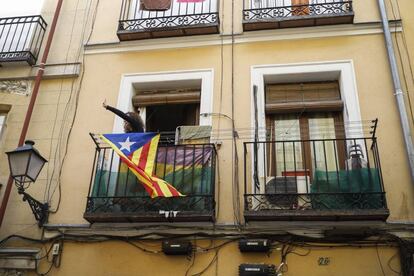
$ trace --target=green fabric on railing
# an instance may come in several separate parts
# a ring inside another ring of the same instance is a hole
[[[333,171],[325,171],[315,170],[314,177],[311,187],[312,199],[312,209],[377,209],[383,207],[383,198],[381,184],[378,169],[361,168],[361,169]],[[332,193],[334,194],[325,194],[322,193]]]
[[[142,184],[139,183],[135,175],[131,171],[121,172],[112,172],[110,173],[106,170],[98,170],[95,177],[92,190],[92,196],[97,197],[97,196],[108,197],[119,196],[117,197],[130,196],[146,196],[147,194],[144,189]],[[186,195],[198,194],[199,195],[210,195],[212,192],[212,168],[195,168],[193,169],[181,169],[167,175],[163,179],[170,183],[182,193]]]

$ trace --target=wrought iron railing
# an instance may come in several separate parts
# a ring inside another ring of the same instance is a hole
[[[274,215],[289,213],[295,215],[293,211],[300,213],[313,212],[336,211],[387,210],[377,141],[375,137],[367,137],[365,138],[333,139],[251,142],[244,143],[244,167],[245,211],[251,215],[255,213],[270,212]]]
[[[218,0],[207,0],[195,2],[188,2],[176,0],[171,0],[171,5],[166,9],[157,11],[153,10],[146,10],[144,5],[141,0],[123,0],[121,10],[118,31],[118,35],[128,32],[143,32],[158,31],[184,28],[188,28],[204,26],[217,26],[219,21],[218,10],[219,7]]]
[[[40,16],[24,16],[18,17],[0,18],[0,62],[6,62],[25,61],[32,65],[36,63],[40,50],[47,25],[43,18]]]
[[[245,22],[254,21],[263,21],[275,19],[285,19],[309,16],[332,16],[352,13],[352,1],[346,0],[309,0],[309,4],[302,4],[298,5],[290,0],[244,0],[244,5],[243,18]]]
[[[214,220],[215,201],[214,197],[215,179],[215,158],[216,154],[214,145],[210,144],[173,145],[159,145],[155,159],[154,171],[155,175],[171,184],[185,196],[166,198],[162,197],[150,198],[134,174],[120,160],[116,153],[109,147],[98,143],[96,150],[85,215],[86,220],[95,221],[111,220],[118,221],[161,221],[166,219],[179,221],[188,219],[195,220]]]

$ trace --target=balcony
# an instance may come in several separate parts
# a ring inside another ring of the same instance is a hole
[[[215,216],[215,202],[214,198],[215,178],[215,158],[216,154],[214,144],[202,144],[180,145],[162,144],[158,146],[154,171],[157,176],[171,184],[186,196],[182,197],[162,198],[150,198],[134,175],[120,160],[116,153],[105,143],[96,136],[92,135],[96,145],[96,151],[85,213],[83,217],[91,223],[98,222],[158,222],[213,221]]]
[[[218,0],[208,0],[192,3],[187,3],[181,0],[171,0],[169,6],[165,7],[161,10],[149,10],[145,9],[145,5],[143,0],[123,0],[122,5],[117,35],[121,41],[135,40],[153,38],[183,36],[219,33]]]
[[[19,17],[0,18],[0,65],[5,65],[5,63],[27,62],[30,66],[36,64],[44,36],[47,25],[43,18],[40,16],[25,16]]]
[[[299,140],[287,141],[245,142],[244,147],[244,187],[245,191],[244,200],[244,214],[246,221],[297,220],[385,220],[389,214],[386,203],[377,142],[375,136],[366,138],[334,139]]]
[[[322,25],[345,24],[349,24],[353,23],[354,14],[352,7],[352,1],[344,0],[244,0],[243,23],[243,27],[244,31],[298,27],[318,26]]]

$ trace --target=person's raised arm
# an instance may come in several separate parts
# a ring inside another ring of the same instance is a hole
[[[131,120],[131,118],[125,113],[118,109],[113,107],[106,104],[106,102],[104,102],[103,105],[104,108],[112,112],[123,119],[124,120],[128,122],[132,121]]]

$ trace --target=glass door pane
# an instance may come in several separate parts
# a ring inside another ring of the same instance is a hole
[[[300,122],[298,118],[294,115],[287,115],[285,116],[278,116],[274,122],[275,126],[275,135],[276,139],[275,148],[276,165],[275,176],[282,176],[289,175],[299,170],[303,170],[302,150],[301,135]]]
[[[311,142],[312,160],[312,166],[313,170],[333,171],[337,171],[338,161],[337,156],[338,156],[335,138],[336,140],[335,124],[334,117],[330,114],[318,114],[309,119],[309,134],[310,140],[314,140]]]

